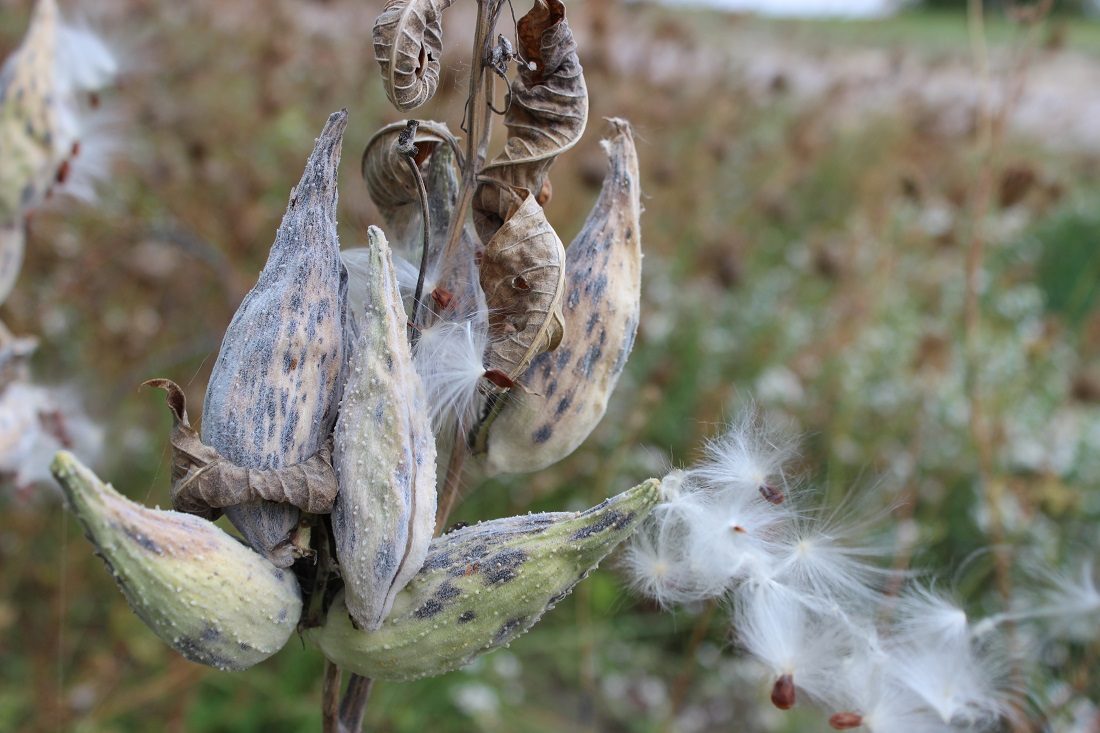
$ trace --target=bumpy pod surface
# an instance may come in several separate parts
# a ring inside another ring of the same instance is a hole
[[[247,468],[276,468],[301,463],[317,452],[330,434],[336,417],[343,365],[347,278],[340,256],[336,226],[337,174],[347,113],[343,110],[330,116],[307,163],[302,178],[294,190],[266,264],[255,286],[245,297],[228,328],[209,381],[201,424],[201,439],[235,464]],[[225,513],[253,547],[280,567],[289,567],[297,554],[290,537],[298,524],[299,509],[287,504],[259,500],[227,508]]]
[[[407,333],[407,319],[400,296],[390,249],[380,229],[369,229],[369,263],[364,312],[351,315],[349,333],[349,368],[335,433],[333,460],[339,487],[332,514],[332,526],[338,560],[345,585],[347,607],[360,626],[370,630],[378,628],[397,595],[421,567],[433,534],[436,505],[435,447],[423,386],[414,368]]]
[[[302,608],[298,584],[291,572],[280,569],[207,521],[187,514],[149,509],[124,498],[67,452],[58,453],[50,468],[62,487],[72,509],[135,612],[153,632],[189,660],[226,670],[241,670],[258,663],[282,648],[296,627]]]
[[[441,674],[465,665],[483,653],[508,643],[534,625],[545,612],[552,608],[649,514],[658,501],[659,483],[653,479],[583,512],[535,514],[483,522],[434,539],[422,569],[398,596],[382,628],[373,632],[358,631],[351,623],[342,597],[338,596],[328,614],[325,625],[307,632],[307,638],[318,645],[328,658],[351,672],[377,679],[407,680]]]
[[[525,393],[511,392],[488,429],[486,469],[492,474],[541,470],[569,455],[585,440],[606,412],[606,406],[633,346],[639,319],[641,254],[639,217],[641,212],[638,162],[630,127],[624,120],[611,120],[613,133],[603,144],[611,162],[600,196],[577,237],[566,251],[564,317],[569,326],[556,350],[537,355],[519,381]]]

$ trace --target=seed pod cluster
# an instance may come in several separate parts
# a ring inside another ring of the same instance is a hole
[[[58,453],[50,469],[64,490],[70,506],[135,612],[153,632],[189,660],[226,670],[241,670],[260,662],[283,647],[298,623],[302,608],[298,583],[293,573],[279,568],[203,519],[188,514],[147,509],[124,498],[66,451]]]
[[[331,114],[295,188],[267,262],[254,288],[246,295],[227,330],[207,388],[201,426],[201,439],[232,463],[246,468],[269,469],[302,463],[315,454],[329,437],[336,419],[343,365],[347,277],[341,261],[336,228],[337,173],[347,112]],[[258,500],[226,508],[226,514],[254,548],[280,567],[288,567],[302,551],[293,541],[299,518],[299,509],[289,504]]]
[[[570,325],[556,351],[537,355],[519,379],[525,392],[506,397],[495,420],[487,424],[483,444],[488,472],[496,474],[540,470],[571,454],[600,422],[633,345],[639,319],[641,258],[640,233],[640,192],[637,158],[629,125],[624,120],[611,120],[612,134],[604,143],[610,166],[600,195],[581,231],[566,252],[563,316]]]
[[[352,672],[378,679],[407,680],[436,675],[464,666],[483,653],[506,644],[529,629],[548,610],[552,608],[642,521],[658,502],[659,482],[651,480],[583,512],[534,514],[484,522],[451,532],[433,540],[422,569],[396,599],[391,613],[379,630],[369,633],[356,629],[349,621],[344,602],[337,598],[324,625],[305,634],[328,658]]]
[[[345,588],[348,611],[363,629],[377,630],[399,592],[420,568],[433,535],[436,505],[435,446],[423,388],[413,366],[403,307],[388,245],[380,229],[369,229],[369,264],[365,312],[352,314],[349,342],[349,369],[335,434],[334,463],[340,486],[332,514],[332,532]]]

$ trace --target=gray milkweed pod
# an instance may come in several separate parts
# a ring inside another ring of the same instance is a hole
[[[235,464],[247,468],[277,468],[303,462],[318,451],[330,434],[336,417],[343,361],[347,276],[341,262],[336,227],[337,173],[347,113],[345,109],[330,116],[294,190],[266,264],[254,288],[245,297],[228,328],[209,381],[201,423],[201,439]],[[280,567],[288,567],[300,552],[293,541],[300,510],[288,504],[260,500],[226,508],[226,513],[252,546]]]
[[[487,451],[486,465],[490,474],[540,470],[568,456],[583,442],[599,422],[632,348],[639,320],[641,273],[640,215],[641,211],[638,163],[630,127],[625,121],[614,119],[611,137],[603,142],[611,163],[600,195],[581,231],[566,252],[563,314],[570,325],[556,351],[538,354],[518,381],[524,388],[522,395],[515,390],[500,401],[498,415],[482,429],[480,450]]]
[[[407,322],[388,245],[380,229],[370,227],[369,238],[365,309],[349,318],[349,368],[335,433],[334,464],[340,489],[332,513],[332,529],[349,611],[359,625],[369,630],[378,628],[397,594],[421,567],[436,523],[435,446],[423,387],[413,367],[406,326]]]

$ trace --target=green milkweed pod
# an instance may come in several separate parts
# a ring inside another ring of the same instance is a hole
[[[323,626],[306,631],[306,636],[332,661],[351,672],[376,679],[408,680],[440,674],[461,667],[484,653],[510,642],[535,624],[543,614],[565,597],[615,546],[628,537],[659,501],[659,482],[653,479],[583,512],[533,514],[489,521],[454,531],[433,540],[423,567],[395,600],[391,612],[379,630],[368,632],[354,628],[342,596],[337,596]]]
[[[335,432],[334,462],[339,488],[332,514],[332,529],[349,611],[360,625],[370,630],[378,628],[398,593],[421,567],[433,533],[436,507],[435,448],[423,387],[413,365],[407,335],[406,320],[389,247],[380,229],[370,227],[365,308],[350,319],[348,376]]]
[[[193,515],[145,508],[122,496],[69,453],[61,451],[50,466],[73,510],[136,614],[158,636],[189,660],[226,670],[241,670],[256,664],[281,649],[295,629],[303,608],[299,588],[293,573],[278,568],[209,522]]]

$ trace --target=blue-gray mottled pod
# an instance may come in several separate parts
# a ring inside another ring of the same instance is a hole
[[[583,228],[566,251],[563,315],[569,326],[556,350],[538,354],[518,381],[524,390],[514,390],[502,401],[499,413],[487,427],[486,466],[490,474],[537,471],[570,455],[598,425],[633,345],[639,318],[642,252],[640,238],[640,190],[637,157],[629,123],[614,118],[611,135],[603,144],[611,163],[600,195]]]
[[[347,277],[341,261],[336,226],[337,174],[347,114],[345,110],[330,115],[289,202],[267,262],[254,288],[246,295],[227,330],[208,385],[201,425],[201,439],[235,464],[248,468],[277,468],[302,462],[317,452],[332,431],[338,408],[343,364]],[[301,551],[292,539],[299,521],[299,510],[288,504],[258,501],[227,508],[226,514],[254,548],[280,567],[288,567]]]
[[[339,489],[332,514],[332,527],[348,611],[361,628],[377,630],[397,594],[420,569],[433,534],[436,508],[435,445],[423,387],[413,365],[406,320],[390,250],[381,229],[370,227],[364,280],[365,300],[363,312],[349,314],[348,373],[336,428],[333,458]]]

